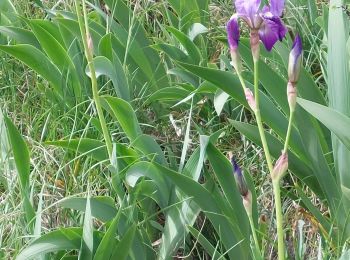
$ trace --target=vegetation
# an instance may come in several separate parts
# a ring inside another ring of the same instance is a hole
[[[350,231],[350,177],[349,173],[350,141],[349,4],[343,0],[320,1],[311,0],[263,1],[253,13],[261,23],[255,24],[245,4],[251,7],[255,1],[207,0],[177,0],[159,1],[137,0],[81,0],[45,1],[1,0],[0,8],[0,258],[5,259],[251,259],[348,259]],[[272,24],[278,31],[277,39],[263,38]]]

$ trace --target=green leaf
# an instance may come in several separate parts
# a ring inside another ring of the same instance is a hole
[[[115,206],[114,199],[110,197],[104,196],[102,197],[91,197],[90,200],[90,207],[91,215],[96,218],[99,219],[104,222],[107,222],[113,219],[117,213],[117,210]],[[86,210],[87,204],[87,199],[85,198],[65,198],[59,202],[59,206],[63,207],[64,208],[68,208],[78,210],[83,212]]]
[[[122,211],[120,208],[117,214],[113,220],[107,231],[103,237],[102,241],[101,242],[98,247],[94,256],[94,260],[103,260],[110,259],[111,256],[113,252],[113,248],[115,248],[116,244],[117,244],[115,239],[114,239],[116,235],[120,217]]]
[[[170,196],[170,187],[167,181],[161,173],[153,164],[146,162],[139,162],[130,167],[125,173],[125,177],[126,183],[132,187],[135,187],[137,183],[142,177],[146,177],[152,180],[158,188],[157,193],[159,193],[158,197],[162,199],[159,203],[161,208],[167,207]]]
[[[201,55],[197,47],[190,38],[187,37],[186,34],[185,34],[173,27],[167,27],[167,30],[173,34],[176,38],[182,45],[186,50],[188,55],[192,58],[195,64],[199,64],[201,60]]]
[[[19,175],[21,187],[24,191],[29,189],[30,162],[29,150],[27,146],[19,131],[18,131],[16,127],[9,118],[5,116],[4,119],[8,130],[7,132],[8,136],[12,149],[14,157],[17,170]]]
[[[342,143],[346,146],[349,151],[350,149],[350,131],[349,133],[350,125],[350,118],[341,113],[336,110],[327,107],[304,99],[298,98],[298,104],[300,105],[308,112],[317,119],[336,135]]]
[[[19,44],[14,46],[8,45],[10,46],[0,46],[0,50],[1,50],[9,54],[18,59],[34,70],[35,72],[39,74],[52,84],[56,94],[63,99],[63,91],[61,87],[62,77],[60,72],[55,65],[53,65],[45,55],[40,51],[36,48],[30,45],[26,44]]]
[[[207,149],[207,155],[216,177],[222,189],[224,198],[228,203],[234,212],[231,216],[231,221],[238,223],[241,231],[244,236],[249,237],[249,224],[247,215],[242,203],[242,198],[238,191],[233,172],[233,169],[231,164],[227,158],[212,144],[210,143]]]
[[[298,128],[301,133],[303,133],[301,136],[304,147],[309,157],[311,163],[311,167],[320,185],[320,187],[323,191],[326,197],[330,207],[333,212],[336,213],[339,206],[340,198],[340,190],[332,173],[327,162],[322,150],[320,142],[314,130],[315,128],[314,124],[309,115],[309,118],[305,118],[301,107],[297,107],[295,113],[295,117]],[[298,116],[302,113],[302,117]]]
[[[142,134],[141,128],[140,127],[135,113],[133,109],[129,103],[119,98],[109,97],[107,96],[103,98],[107,103],[112,112],[112,114],[116,117],[118,121],[125,133],[131,141],[134,141],[138,136]]]
[[[83,228],[83,232],[81,241],[81,245],[79,255],[79,259],[82,260],[92,260],[93,256],[93,221],[91,213],[90,201],[89,194],[86,200],[86,206],[84,220]]]
[[[328,35],[328,59],[327,78],[329,103],[330,107],[334,109],[348,117],[350,117],[350,67],[349,63],[350,55],[348,45],[349,47],[349,23],[347,14],[342,7],[344,1],[340,0],[331,0],[329,6]],[[343,186],[349,189],[350,187],[349,163],[350,159],[350,151],[336,136],[332,135],[332,139],[335,169]]]
[[[181,100],[185,98],[189,95],[190,95],[190,91],[184,89],[180,87],[169,87],[167,88],[163,88],[159,90],[154,93],[147,99],[146,103],[149,104],[153,102],[160,101],[176,101]]]
[[[21,194],[23,202],[23,206],[25,211],[27,221],[32,228],[34,222],[32,222],[35,218],[35,212],[31,202],[29,201],[30,195],[30,184],[29,186],[30,178],[30,157],[28,148],[25,142],[20,133],[12,122],[9,118],[5,116],[4,119],[7,129],[7,134],[12,150],[15,162],[15,163],[19,178],[21,187]]]
[[[29,22],[30,25],[41,46],[52,62],[56,65],[63,75],[68,74],[67,78],[70,78],[69,82],[72,86],[72,94],[74,93],[75,97],[81,98],[82,92],[79,77],[77,71],[73,62],[67,52],[58,40],[54,36],[56,33],[53,35],[47,30],[40,26],[40,23],[35,20]],[[59,31],[58,27],[54,27],[54,29],[50,32],[55,31],[55,32]]]
[[[79,249],[81,240],[82,232],[82,228],[67,228],[51,232],[42,236],[36,240],[28,246],[17,255],[16,260],[28,260],[41,255],[51,252],[55,252],[63,250],[68,250]]]
[[[1,33],[14,40],[18,43],[28,44],[32,45],[38,49],[40,49],[40,45],[33,33],[31,31],[21,28],[10,26],[0,26],[0,33]]]
[[[135,234],[137,230],[137,225],[135,224],[133,224],[128,230],[122,238],[114,249],[111,259],[125,260],[131,252],[131,249]]]
[[[229,216],[224,215],[221,207],[225,198],[220,198],[221,201],[217,201],[218,198],[214,199],[211,192],[197,182],[186,176],[159,165],[155,165],[162,173],[162,174],[166,176],[180,189],[188,196],[193,198],[193,200],[204,212],[210,220],[216,231],[221,237],[222,242],[228,251],[229,258],[248,259],[250,254],[247,253],[249,246],[247,241],[239,230],[239,225],[242,223],[235,223],[236,228],[232,227],[232,222],[228,221]]]
[[[105,57],[101,56],[99,56],[94,58],[94,64],[97,78],[103,75],[104,75],[108,77],[112,80],[113,84],[114,87],[118,96],[119,97],[127,101],[131,100],[130,99],[130,97],[129,90],[127,80],[122,67],[119,60],[113,64],[110,60]],[[90,67],[86,67],[86,73],[88,76],[90,75],[89,68]],[[115,68],[116,64],[117,63],[119,64],[118,69]]]
[[[193,237],[195,238],[210,256],[212,260],[216,259],[220,259],[223,258],[222,254],[219,252],[217,250],[205,237],[205,236],[196,229],[190,226],[188,226],[188,228]]]

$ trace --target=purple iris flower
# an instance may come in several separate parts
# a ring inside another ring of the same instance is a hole
[[[233,48],[237,48],[239,40],[239,31],[238,18],[242,19],[247,23],[251,30],[258,33],[260,39],[263,43],[266,49],[270,52],[274,45],[278,40],[282,41],[287,31],[287,29],[280,18],[282,14],[284,6],[284,0],[270,0],[270,5],[265,5],[260,9],[261,0],[235,0],[235,4],[237,13],[232,16],[227,25],[228,40],[231,50]]]
[[[233,168],[233,172],[236,182],[238,189],[241,195],[241,196],[246,197],[249,192],[247,185],[241,170],[240,168],[233,157],[231,157],[231,161]]]

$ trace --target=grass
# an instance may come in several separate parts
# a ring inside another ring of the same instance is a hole
[[[95,128],[96,121],[81,118],[82,113],[92,117],[97,115],[90,99],[78,104],[65,112],[59,111],[47,98],[39,87],[48,84],[25,66],[9,56],[2,53],[0,57],[0,101],[2,113],[9,115],[24,137],[30,149],[31,157],[31,182],[30,193],[36,207],[41,195],[43,202],[41,216],[42,233],[46,233],[59,227],[83,226],[84,214],[78,210],[63,209],[56,204],[65,198],[74,197],[86,197],[88,190],[90,196],[115,196],[109,171],[102,162],[98,162],[84,155],[45,144],[45,141],[87,137],[102,140],[102,133]],[[177,136],[167,114],[159,116],[152,106],[143,105],[148,97],[141,93],[132,101],[143,131],[156,139],[167,153],[170,162],[175,166],[180,160],[187,123],[191,123],[186,161],[199,144],[198,132],[208,134],[225,128],[225,135],[218,141],[217,148],[225,154],[232,150],[241,165],[249,170],[256,188],[258,209],[260,213],[260,227],[267,229],[264,237],[263,250],[267,259],[276,259],[276,237],[269,234],[276,234],[272,187],[262,149],[242,136],[227,122],[227,118],[248,122],[252,122],[251,115],[233,101],[227,103],[221,116],[217,116],[213,107],[212,96],[205,97],[194,105],[190,119],[189,105],[167,108],[173,116],[177,126],[182,129],[182,136]],[[12,159],[0,157],[0,239],[2,259],[13,259],[31,240],[27,233],[28,227],[23,217],[19,184]],[[285,179],[282,206],[285,218],[284,227],[286,233],[287,247],[290,257],[295,256],[299,237],[298,221],[302,220],[306,222],[303,228],[304,242],[306,246],[304,255],[308,259],[317,259],[320,237],[317,224],[314,218],[299,205],[298,201],[293,201],[288,194],[296,195],[292,187],[298,182],[293,176]],[[231,1],[211,1],[210,7],[211,19],[208,37],[206,44],[208,61],[218,64],[226,49],[221,42],[215,40],[215,36],[222,36],[223,26],[231,13]],[[152,3],[148,1],[134,1],[137,7],[135,14],[147,29],[148,36],[156,42],[160,41],[175,43],[174,38],[164,31],[164,25],[169,22],[163,13],[158,9],[163,3]],[[318,87],[325,89],[324,79],[319,66],[325,62],[320,54],[321,42],[318,32],[312,33],[308,43],[311,47],[307,57],[306,68],[319,78]],[[204,214],[200,214],[195,223],[194,227],[201,231],[220,252],[225,252],[219,236]],[[177,257],[190,256],[196,259],[211,259],[193,235],[183,240],[184,249],[177,251]],[[43,18],[45,14],[28,1],[17,0],[12,2],[24,17]],[[107,116],[108,125],[114,140],[125,142],[124,133],[119,131],[111,117]],[[290,3],[286,20],[298,20],[304,12]],[[306,193],[321,211],[326,214],[328,210],[307,188],[302,186]],[[103,79],[99,83],[106,83],[103,88],[103,94],[111,93],[112,89],[107,80]],[[58,8],[73,10],[72,1],[64,1]],[[94,224],[97,229],[104,230],[106,225],[96,220]],[[299,27],[308,29],[306,21],[301,20]],[[163,224],[164,216],[159,215],[157,222]],[[181,81],[174,76],[171,82],[176,83]],[[210,166],[206,164],[206,171],[211,171]],[[199,180],[204,183],[206,176]],[[51,8],[55,3],[47,3]]]

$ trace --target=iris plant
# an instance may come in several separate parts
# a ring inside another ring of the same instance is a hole
[[[287,152],[296,102],[296,84],[298,80],[301,63],[302,46],[300,36],[296,37],[290,54],[288,71],[289,81],[287,87],[288,100],[290,109],[289,124],[286,138],[284,148],[280,157],[274,167],[266,139],[259,108],[259,80],[258,69],[260,50],[260,40],[268,51],[271,51],[273,47],[278,40],[282,41],[288,31],[281,19],[284,7],[284,0],[270,0],[269,5],[262,5],[261,0],[235,0],[235,6],[237,12],[232,16],[227,24],[227,30],[228,42],[233,66],[236,71],[244,91],[248,104],[255,115],[263,148],[272,180],[274,195],[277,225],[278,251],[279,259],[284,259],[284,239],[282,221],[282,214],[280,194],[280,181],[288,169],[288,156]],[[247,87],[242,76],[242,65],[238,49],[240,35],[239,24],[239,19],[243,20],[248,26],[250,30],[250,42],[254,65],[254,93]],[[239,186],[241,185],[241,178],[236,179]],[[236,176],[241,176],[238,171],[236,171]],[[241,194],[243,199],[246,197]]]

